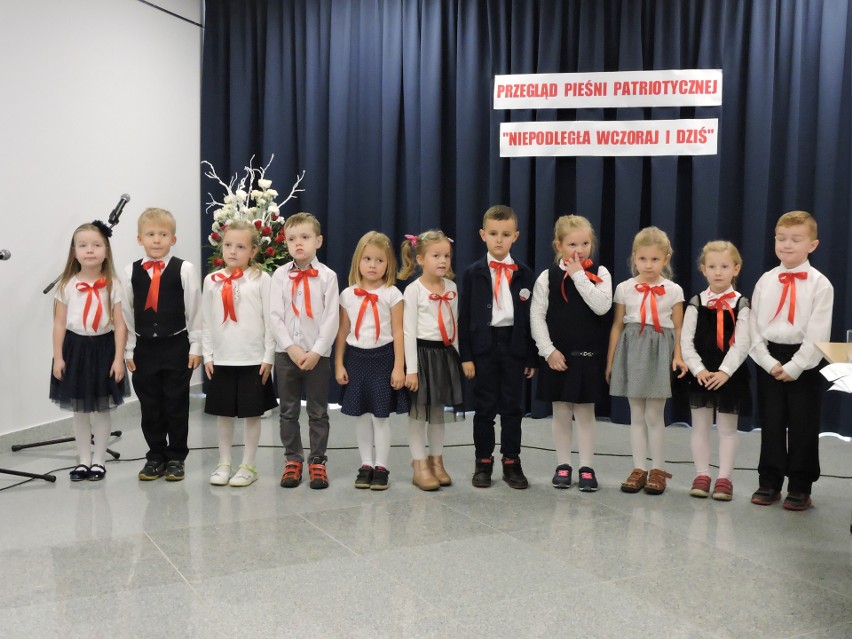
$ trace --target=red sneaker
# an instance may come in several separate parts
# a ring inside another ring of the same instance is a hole
[[[728,501],[732,500],[733,489],[732,482],[727,478],[717,478],[713,489],[712,498],[715,500]]]
[[[701,498],[706,498],[710,495],[711,479],[708,475],[702,475],[697,475],[694,480],[689,494],[694,497]]]

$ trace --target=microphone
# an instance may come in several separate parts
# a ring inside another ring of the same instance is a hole
[[[112,226],[117,225],[119,221],[120,216],[125,206],[130,200],[130,196],[126,193],[122,194],[119,201],[113,210],[110,214],[108,219],[108,223]]]
[[[0,251],[0,261],[7,260],[11,259],[11,254],[9,250],[3,249],[1,250]]]

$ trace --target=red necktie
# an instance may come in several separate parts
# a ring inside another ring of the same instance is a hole
[[[644,293],[640,309],[640,321],[642,325],[640,330],[640,334],[644,331],[646,318],[645,302],[650,298],[650,306],[654,328],[657,333],[662,333],[662,329],[659,320],[656,300],[656,296],[665,294],[664,286],[660,285],[652,286],[646,283],[634,285],[636,290]]]
[[[378,300],[378,295],[360,288],[354,288],[355,296],[364,297],[361,305],[357,319],[354,333],[357,341],[359,337],[361,324],[368,305],[372,305],[373,314],[376,332],[376,337],[375,341],[378,342],[380,334],[380,322],[377,304]]]
[[[153,269],[150,285],[145,305],[143,310],[153,309],[156,313],[158,308],[158,297],[160,284],[161,272],[165,265],[165,261],[151,261],[145,262],[142,266],[144,270]]]
[[[447,346],[451,345],[455,339],[456,333],[456,324],[450,304],[451,300],[455,299],[457,295],[453,290],[442,295],[435,293],[429,294],[429,299],[433,301],[438,301],[438,324],[444,345]],[[449,311],[453,331],[452,338],[448,335],[443,317],[442,308],[445,302]]]
[[[97,299],[97,308],[91,326],[93,332],[98,330],[103,310],[103,305],[98,290],[105,287],[107,283],[106,278],[100,278],[91,284],[84,282],[78,282],[76,285],[77,290],[81,292],[86,292],[87,296],[84,308],[83,317],[83,325],[86,325],[88,318],[88,314],[91,307],[93,294]]]
[[[492,260],[489,265],[495,272],[494,297],[498,307],[500,306],[499,297],[499,293],[502,276],[504,273],[508,284],[511,284],[512,275],[518,268],[517,264],[509,264]]]
[[[584,272],[589,280],[595,283],[599,283],[603,281],[600,277],[588,270],[593,266],[593,261],[590,259],[586,259],[581,265],[584,270]],[[565,280],[570,276],[566,270],[562,280],[561,291],[563,299],[567,302],[567,296],[565,290]],[[564,260],[562,260],[562,265],[566,264]]]
[[[229,277],[224,271],[215,272],[211,277],[214,282],[223,282],[221,293],[224,310],[223,324],[229,319],[237,321],[235,310],[233,291],[233,281],[241,278],[243,275],[242,269],[236,268]]]
[[[794,324],[796,300],[796,279],[807,280],[807,272],[785,272],[778,275],[779,280],[784,286],[780,302],[776,314],[772,317],[773,321],[778,316],[782,309],[789,291],[790,295],[790,299],[788,313],[788,320],[790,324]]]
[[[732,308],[727,300],[732,299],[736,297],[736,292],[730,291],[722,296],[709,300],[706,307],[712,310],[716,310],[717,328],[717,345],[719,349],[724,352],[724,311],[728,311],[735,325],[736,319]],[[732,333],[729,344],[733,347],[734,341],[734,334]]]
[[[305,298],[305,307],[307,316],[313,318],[311,302],[311,295],[310,291],[309,278],[318,276],[318,270],[312,268],[301,270],[297,269],[291,270],[289,276],[292,282],[291,293],[291,306],[296,316],[301,315],[295,304],[295,298],[299,283],[303,281],[303,287]]]

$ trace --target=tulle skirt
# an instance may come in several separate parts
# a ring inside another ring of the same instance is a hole
[[[84,413],[107,411],[120,405],[131,393],[126,375],[120,383],[110,376],[110,369],[115,358],[115,339],[113,331],[96,337],[80,335],[69,330],[65,335],[62,350],[65,367],[62,381],[51,375],[49,398],[64,409]]]
[[[458,353],[453,346],[445,346],[442,342],[422,340],[417,340],[418,370],[418,390],[410,395],[410,404],[409,416],[416,419],[442,423],[448,419],[454,420],[456,415],[463,414],[463,392],[461,363]],[[445,407],[452,407],[452,413],[444,412]],[[433,409],[442,409],[434,412]]]

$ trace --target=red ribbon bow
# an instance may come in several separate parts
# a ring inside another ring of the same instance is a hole
[[[318,276],[318,271],[312,268],[300,270],[296,269],[291,270],[289,276],[292,282],[291,293],[291,306],[296,316],[301,315],[295,304],[295,297],[299,283],[302,281],[305,298],[305,307],[307,316],[313,319],[311,300],[311,295],[310,291],[309,278]]]
[[[361,324],[368,305],[372,305],[373,316],[375,325],[376,335],[375,341],[378,342],[380,334],[380,322],[377,303],[378,301],[378,295],[361,288],[354,288],[355,296],[364,297],[361,305],[357,319],[354,333],[357,340],[359,336]]]
[[[214,282],[223,282],[221,294],[224,310],[223,324],[229,319],[237,322],[233,293],[233,281],[240,279],[243,275],[243,271],[237,267],[229,276],[223,271],[216,272],[211,276]]]
[[[456,336],[456,322],[450,304],[451,301],[457,297],[457,292],[450,291],[442,295],[431,293],[428,298],[433,301],[438,301],[438,324],[444,345],[448,346],[452,344]],[[448,336],[442,312],[442,307],[446,301],[449,312],[453,330],[452,338]]]
[[[733,310],[727,300],[732,299],[736,297],[736,292],[730,291],[722,296],[709,300],[706,307],[712,310],[716,310],[717,326],[717,345],[719,349],[724,352],[724,313],[727,309],[735,325],[736,319]],[[733,346],[735,338],[733,332],[729,342],[729,346]]]
[[[636,290],[643,293],[643,297],[640,308],[640,321],[642,325],[640,329],[640,334],[644,331],[646,319],[646,314],[645,303],[650,297],[650,306],[654,328],[657,333],[662,333],[662,328],[660,324],[659,319],[656,300],[656,296],[665,295],[665,288],[661,285],[652,286],[646,283],[634,285]]]
[[[410,243],[412,247],[416,246],[418,240],[418,236],[409,234],[405,234],[404,236],[406,240]]]
[[[788,320],[790,324],[794,324],[796,300],[796,279],[807,280],[807,272],[785,272],[778,275],[779,280],[784,286],[780,302],[775,315],[773,316],[773,320],[778,316],[782,309],[789,291],[790,295],[790,299],[788,313]]]
[[[158,297],[161,277],[161,273],[165,266],[165,262],[161,260],[157,261],[150,261],[146,262],[141,266],[146,270],[153,269],[150,286],[143,311],[144,310],[153,309],[156,313],[158,308]]]
[[[504,273],[508,284],[511,284],[512,275],[518,268],[517,264],[509,264],[493,260],[488,263],[490,267],[495,270],[494,298],[499,308],[500,305],[499,298],[499,292],[502,276]]]
[[[93,332],[98,330],[103,310],[103,305],[98,290],[105,287],[107,283],[106,278],[100,278],[92,284],[84,282],[78,282],[76,285],[77,290],[83,292],[87,292],[87,297],[84,308],[83,317],[83,322],[84,328],[87,322],[88,315],[92,302],[93,294],[97,299],[97,309],[91,325]]]
[[[580,264],[584,270],[584,272],[589,280],[595,283],[599,283],[603,281],[599,276],[587,270],[593,266],[593,262],[591,259],[587,259]],[[565,280],[569,277],[569,273],[566,270],[562,280],[561,291],[563,299],[567,302],[567,296],[565,290]],[[563,260],[561,260],[564,266],[567,263]]]

